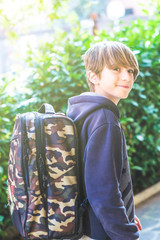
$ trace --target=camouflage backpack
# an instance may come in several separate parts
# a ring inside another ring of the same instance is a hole
[[[80,175],[80,167],[78,163],[78,146],[76,129],[71,119],[61,114],[55,113],[53,107],[48,104],[44,104],[38,112],[30,112],[17,115],[10,146],[9,164],[8,173],[8,199],[12,222],[24,239],[77,239],[81,237],[82,233],[82,218],[83,212],[87,204],[85,199],[81,204]]]

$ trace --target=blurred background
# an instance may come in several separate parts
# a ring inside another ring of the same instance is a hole
[[[0,1],[1,11],[0,40],[0,73],[3,74],[9,72],[17,72],[24,71],[24,67],[28,68],[25,62],[27,54],[28,46],[37,47],[41,41],[52,41],[53,35],[57,30],[58,28],[62,31],[70,33],[72,28],[75,25],[79,23],[82,30],[86,31],[91,34],[94,32],[96,36],[96,31],[101,32],[102,30],[111,31],[111,22],[118,26],[121,20],[123,24],[128,25],[133,20],[138,18],[143,19],[148,19],[148,15],[143,8],[145,5],[149,11],[149,17],[154,15],[153,9],[150,9],[149,4],[150,0],[141,0],[143,1],[136,0],[132,1],[122,0],[108,0],[104,1],[100,0],[81,0],[71,1],[67,0],[60,2],[61,1],[46,0],[45,2],[39,0],[29,1],[23,0],[20,2],[17,0],[6,0],[4,1]]]
[[[28,111],[37,111],[43,102],[47,102],[53,105],[56,111],[66,111],[68,98],[89,90],[86,81],[85,71],[82,56],[89,47],[96,42],[108,40],[121,41],[130,47],[135,54],[139,62],[140,72],[129,98],[119,103],[119,107],[121,114],[121,123],[126,135],[131,172],[133,180],[134,193],[137,194],[159,182],[160,176],[160,118],[159,114],[160,102],[160,2],[156,0],[73,0],[0,0],[0,239],[13,239],[11,232],[14,232],[10,219],[7,202],[7,172],[9,149],[10,141],[16,114]]]

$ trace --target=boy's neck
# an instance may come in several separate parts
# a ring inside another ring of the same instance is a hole
[[[96,89],[95,88],[94,93],[96,93],[103,96],[107,98],[111,101],[116,105],[118,105],[118,104],[120,100],[118,99],[114,99],[110,96],[105,94],[101,89]]]

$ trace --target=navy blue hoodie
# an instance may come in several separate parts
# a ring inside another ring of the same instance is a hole
[[[84,234],[94,239],[99,240],[111,239],[114,240],[131,240],[139,238],[139,233],[136,225],[134,222],[134,208],[132,184],[131,179],[124,135],[119,120],[120,116],[119,111],[116,105],[106,97],[93,93],[84,93],[80,95],[70,98],[68,102],[68,107],[67,114],[75,123],[78,131],[80,152],[80,160],[82,165],[83,191],[83,197],[87,196],[90,204],[84,216]]]

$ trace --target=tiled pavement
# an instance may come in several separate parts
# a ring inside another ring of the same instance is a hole
[[[140,219],[143,229],[140,234],[140,240],[160,240],[160,193],[159,193],[146,201],[140,205],[136,207],[136,214],[139,219]]]

